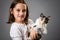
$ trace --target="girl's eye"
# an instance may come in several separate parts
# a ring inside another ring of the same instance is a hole
[[[21,10],[17,9],[18,12],[21,12],[19,11]]]
[[[26,9],[25,9],[23,10],[22,11],[22,12],[26,12]]]

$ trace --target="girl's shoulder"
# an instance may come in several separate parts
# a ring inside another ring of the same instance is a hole
[[[34,23],[31,19],[28,19],[28,22],[29,24]]]
[[[18,29],[20,24],[14,22],[11,24],[11,28],[16,29],[17,27]]]
[[[34,26],[34,24],[33,20],[29,19],[28,22],[28,26],[32,26],[30,27]]]
[[[10,25],[13,26],[17,26],[21,24],[14,22]]]

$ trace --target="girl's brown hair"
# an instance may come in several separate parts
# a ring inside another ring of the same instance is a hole
[[[14,0],[11,5],[10,8],[11,9],[13,10],[13,8],[17,5],[15,4],[21,3],[26,4],[25,1],[23,0]],[[10,13],[9,18],[7,23],[11,23],[15,22],[15,17],[14,19],[13,13],[12,15],[10,10],[9,11]],[[28,24],[28,20],[29,14],[28,6],[26,5],[27,9],[26,10],[26,16],[24,20],[24,21],[26,25]]]

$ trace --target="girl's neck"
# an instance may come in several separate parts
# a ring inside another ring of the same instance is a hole
[[[14,21],[17,23],[24,24],[24,21]]]

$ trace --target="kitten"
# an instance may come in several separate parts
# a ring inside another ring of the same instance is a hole
[[[47,34],[47,27],[46,29],[47,25],[48,21],[49,23],[50,16],[46,17],[46,16],[42,14],[44,13],[41,13],[39,18],[36,20],[34,28],[38,33],[38,34],[34,40],[38,40],[41,39],[42,35],[43,34]]]

